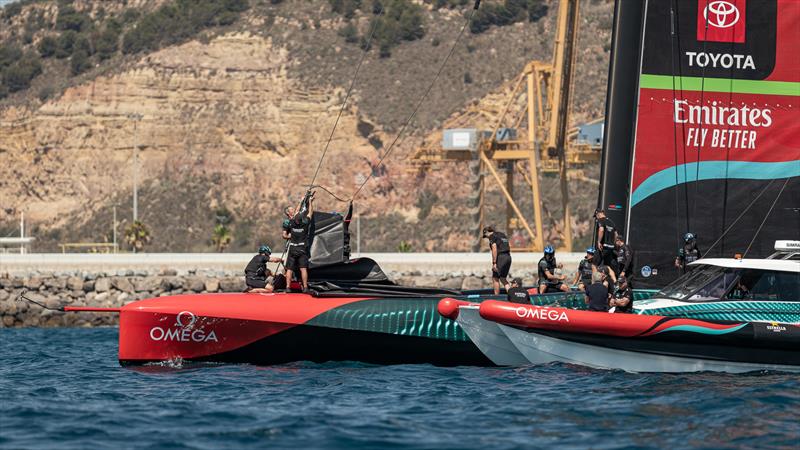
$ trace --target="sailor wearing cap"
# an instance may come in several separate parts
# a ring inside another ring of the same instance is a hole
[[[508,290],[507,295],[507,301],[514,303],[527,304],[531,304],[530,299],[528,291],[522,286],[522,282],[521,278],[514,278],[511,282],[511,286]]]

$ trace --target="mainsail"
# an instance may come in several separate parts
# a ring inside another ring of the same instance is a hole
[[[704,256],[730,256],[747,251],[747,258],[768,256],[776,239],[800,239],[800,46],[800,0],[648,0],[644,7],[638,84],[635,126],[631,156],[619,158],[630,169],[625,193],[611,187],[616,180],[604,179],[600,201],[606,206],[624,205],[613,219],[623,228],[629,243],[637,250],[637,287],[662,286],[679,274],[673,263],[685,232],[696,234]],[[614,164],[614,154],[605,154],[605,164]]]

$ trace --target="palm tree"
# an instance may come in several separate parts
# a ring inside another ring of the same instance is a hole
[[[212,237],[212,243],[215,245],[217,252],[223,252],[230,244],[232,240],[232,235],[230,229],[223,224],[219,223],[214,227]]]
[[[151,239],[150,229],[142,222],[137,220],[125,229],[125,240],[135,253],[136,252],[141,251],[146,244],[150,243]]]

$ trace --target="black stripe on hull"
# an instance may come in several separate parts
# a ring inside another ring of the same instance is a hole
[[[670,339],[664,339],[662,334],[659,338],[649,337],[640,337],[634,338],[603,335],[583,334],[538,330],[524,330],[566,341],[617,350],[677,357],[744,363],[778,365],[800,365],[800,351],[797,347],[785,346],[768,347],[755,344],[751,340],[749,344],[730,335],[723,338],[706,336],[699,338],[697,334],[677,331],[670,333]],[[705,339],[713,341],[713,343],[699,343],[697,339]]]
[[[320,363],[334,361],[354,361],[375,364],[430,364],[438,366],[494,366],[471,341],[456,341],[365,331],[300,325],[228,352],[187,360],[201,362],[241,363],[260,365],[272,365],[298,361],[308,361]],[[135,365],[155,361],[119,361],[123,365]]]

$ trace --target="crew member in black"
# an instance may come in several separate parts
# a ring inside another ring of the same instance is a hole
[[[696,237],[693,233],[689,232],[684,235],[684,243],[683,247],[679,249],[678,255],[675,260],[675,267],[679,269],[685,274],[686,265],[701,258],[701,253],[697,245]]]
[[[632,289],[625,276],[620,276],[617,280],[616,288],[612,297],[609,303],[611,307],[615,308],[614,313],[632,313],[633,309],[634,298]]]
[[[247,292],[272,292],[274,288],[271,278],[271,273],[266,266],[268,262],[282,262],[281,258],[275,257],[271,257],[271,250],[269,246],[265,245],[261,245],[258,251],[259,253],[252,258],[245,268],[245,277],[247,288]]]
[[[560,290],[564,292],[569,292],[569,287],[562,281],[566,279],[566,275],[555,275],[555,270],[557,266],[554,249],[551,245],[547,245],[544,249],[544,255],[540,260],[538,264],[539,284],[539,294]]]
[[[573,283],[573,284],[577,284],[579,291],[585,291],[587,287],[591,284],[592,274],[594,270],[593,265],[595,250],[592,246],[586,249],[586,257],[580,261]]]
[[[509,241],[506,235],[490,226],[483,229],[483,237],[489,240],[489,246],[491,251],[492,261],[492,277],[494,294],[499,296],[501,283],[507,291],[510,286],[507,281],[512,261],[510,251]]]
[[[624,242],[622,235],[618,234],[615,241],[615,250],[616,264],[615,271],[618,277],[629,277],[633,272],[633,263],[634,253],[632,248]]]
[[[514,278],[511,282],[511,286],[507,293],[507,301],[514,303],[527,304],[531,304],[530,299],[528,291],[522,285],[522,280],[519,278]]]
[[[303,292],[308,291],[309,241],[309,228],[313,214],[314,192],[309,191],[297,209],[289,205],[285,210],[288,222],[284,221],[283,230],[282,234],[284,239],[288,240],[288,254],[286,264],[286,292],[288,292],[291,283],[293,279],[293,274],[299,270],[301,277],[301,283]]]
[[[592,274],[592,284],[587,287],[585,295],[585,300],[590,311],[596,311],[607,312],[609,307],[609,292],[608,287],[603,284],[602,275],[599,271]]]
[[[598,251],[595,255],[595,266],[606,265],[611,266],[614,261],[614,244],[617,232],[615,225],[611,219],[607,218],[604,210],[599,208],[595,210],[594,218],[595,216],[597,238],[595,246]]]

